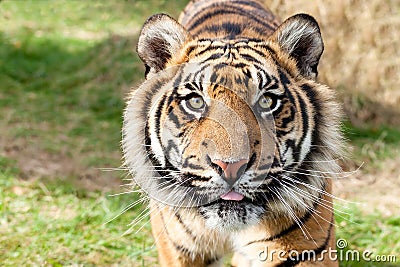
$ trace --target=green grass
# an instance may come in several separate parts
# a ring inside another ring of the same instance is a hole
[[[120,139],[121,120],[125,97],[129,88],[143,77],[143,66],[134,52],[138,31],[145,18],[156,12],[163,10],[175,14],[180,2],[170,5],[165,1],[105,1],[97,2],[75,1],[2,1],[0,5],[0,106],[2,110],[0,114],[0,126],[8,129],[7,134],[8,139],[19,138],[28,139],[40,150],[51,153],[62,153],[71,158],[88,159],[83,166],[95,167],[119,166],[118,146]]]
[[[114,263],[123,266],[142,265],[142,261],[154,262],[155,250],[148,250],[153,243],[148,224],[138,233],[121,236],[128,228],[128,224],[142,211],[140,207],[128,211],[110,223],[105,222],[122,211],[125,206],[135,201],[138,197],[131,194],[107,198],[108,193],[121,191],[111,178],[122,176],[121,172],[100,172],[97,168],[121,166],[120,143],[124,99],[130,87],[143,78],[144,69],[135,52],[138,31],[147,17],[154,13],[164,11],[176,16],[184,1],[171,4],[166,1],[116,1],[0,1],[0,121],[0,266],[23,266],[30,265],[59,266],[81,264],[88,266],[108,266]],[[25,167],[32,159],[61,165],[61,171],[56,175],[26,172]],[[79,187],[82,173],[91,172],[93,177],[102,176],[110,180],[108,189],[104,184],[101,191]]]
[[[0,158],[0,187],[4,190],[0,192],[0,254],[0,262],[5,266],[39,265],[52,266],[61,266],[79,264],[86,266],[104,266],[115,264],[122,266],[149,266],[154,263],[156,255],[151,236],[147,217],[134,228],[133,233],[123,236],[121,235],[129,229],[128,225],[144,208],[139,206],[125,212],[110,222],[106,222],[119,214],[127,206],[139,197],[132,194],[117,196],[108,196],[102,192],[81,190],[61,181],[24,181],[17,179],[18,171],[14,161],[4,158]],[[346,208],[347,215],[336,216],[337,232],[337,238],[343,238],[349,243],[345,250],[356,250],[361,252],[368,250],[372,252],[372,260],[377,255],[398,255],[400,235],[400,217],[382,218],[378,211],[367,215],[362,213],[356,206],[351,205]],[[343,261],[340,266],[395,266],[388,263],[381,265],[374,263],[358,262],[347,262]]]
[[[102,192],[90,191],[81,191],[68,184],[56,181],[22,181],[16,178],[18,174],[15,168],[6,167],[0,174],[0,228],[0,261],[2,266],[60,266],[81,264],[85,266],[104,266],[115,264],[122,266],[130,266],[134,263],[140,263],[149,256],[154,257],[155,250],[151,248],[153,241],[150,236],[150,229],[147,218],[138,224],[132,232],[135,234],[121,235],[130,228],[128,224],[145,208],[138,206],[125,212],[110,222],[106,222],[121,213],[124,207],[137,200],[138,196],[132,194],[117,196],[108,196]],[[1,165],[12,166],[12,162],[0,157]],[[143,224],[144,226],[139,232],[135,233]]]
[[[371,251],[371,262],[361,261],[362,262],[352,261],[342,261],[340,266],[398,266],[400,259],[400,243],[397,241],[400,240],[400,216],[383,217],[379,211],[373,210],[367,214],[363,213],[356,205],[348,205],[344,211],[349,214],[345,214],[336,212],[336,226],[337,224],[336,233],[337,239],[345,239],[348,245],[343,249],[344,253],[349,250],[361,252],[360,254],[366,251]],[[377,255],[396,255],[396,263],[385,262],[379,263],[374,261]],[[343,211],[343,207],[335,207]]]
[[[348,122],[346,122],[343,128],[347,138],[353,146],[354,151],[352,151],[352,158],[360,163],[363,161],[367,169],[380,168],[384,168],[381,164],[382,161],[388,158],[398,155],[400,148],[400,127],[383,125],[377,126],[364,125],[363,127],[354,127]]]
[[[132,234],[121,236],[129,228],[128,224],[144,209],[138,206],[125,212],[113,221],[105,223],[116,215],[139,197],[133,194],[109,197],[112,192],[120,192],[119,184],[112,184],[113,179],[126,175],[120,172],[99,172],[98,167],[117,167],[121,164],[119,143],[125,97],[130,87],[142,80],[144,68],[134,52],[139,28],[147,17],[158,12],[166,12],[176,17],[186,1],[56,1],[0,1],[0,266],[56,266],[73,265],[96,266],[152,266],[156,257],[147,217],[136,226]],[[398,241],[400,237],[398,217],[383,218],[380,213],[362,214],[358,208],[352,206],[346,219],[337,218],[337,236],[346,239],[351,249],[372,249],[378,254],[399,253]],[[400,131],[393,127],[357,128],[347,125],[347,136],[356,147],[356,158],[366,158],[373,164],[377,164],[394,153],[393,147],[400,147]],[[94,177],[101,176],[111,181],[99,190],[80,186],[79,182],[85,172],[92,172]],[[60,165],[61,171],[45,173],[26,171],[25,166],[37,160]],[[349,218],[357,223],[350,223]],[[136,234],[142,224],[143,228]]]

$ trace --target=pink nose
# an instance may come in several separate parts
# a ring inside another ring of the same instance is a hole
[[[245,159],[243,159],[236,162],[225,162],[221,160],[214,160],[213,163],[219,166],[224,172],[224,177],[223,175],[224,180],[228,182],[231,186],[232,185],[240,178],[244,171],[244,168],[241,168],[246,166],[248,161]]]

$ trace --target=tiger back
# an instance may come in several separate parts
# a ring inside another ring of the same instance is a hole
[[[314,18],[305,14],[294,15],[282,23],[257,0],[192,0],[181,14],[178,21],[165,14],[154,15],[145,22],[139,37],[137,51],[146,68],[146,80],[131,93],[124,115],[123,136],[122,145],[125,163],[135,182],[150,198],[151,223],[161,266],[222,266],[224,257],[233,252],[232,266],[337,266],[337,262],[327,256],[326,251],[335,248],[334,222],[330,179],[341,171],[336,159],[342,155],[343,139],[340,130],[341,108],[335,101],[334,91],[316,81],[318,64],[323,50],[323,43],[318,25]]]

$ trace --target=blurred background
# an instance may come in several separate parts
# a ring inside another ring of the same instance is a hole
[[[120,141],[124,100],[130,88],[144,79],[144,69],[135,52],[139,30],[147,17],[160,11],[177,17],[187,1],[133,1],[18,1],[0,0],[0,266],[54,266],[75,265],[96,266],[155,266],[157,262],[145,205],[130,205],[140,198],[134,193],[120,194],[128,191],[125,171],[117,169],[121,166]],[[396,0],[335,0],[295,1],[271,0],[265,2],[282,20],[296,13],[305,12],[315,17],[320,24],[325,46],[319,69],[319,79],[337,91],[346,113],[343,129],[349,142],[349,156],[341,163],[349,175],[335,182],[335,194],[348,201],[336,200],[336,213],[337,237],[347,239],[348,249],[371,250],[376,255],[396,255],[400,263],[400,102],[400,2]],[[342,262],[341,266],[376,266],[377,263]],[[394,263],[383,263],[378,266],[399,266]]]

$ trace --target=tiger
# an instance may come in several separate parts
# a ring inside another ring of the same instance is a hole
[[[343,157],[345,143],[341,129],[342,110],[335,91],[317,81],[318,66],[324,47],[318,22],[311,16],[303,13],[291,16],[282,22],[258,0],[192,0],[186,6],[177,20],[166,14],[155,14],[146,20],[138,37],[137,52],[145,67],[145,80],[129,93],[123,117],[122,136],[123,161],[134,182],[149,199],[150,222],[158,253],[158,261],[161,266],[221,266],[231,256],[231,266],[339,266],[335,258],[328,257],[327,251],[335,249],[335,236],[332,185],[332,179],[342,172],[338,159]]]

